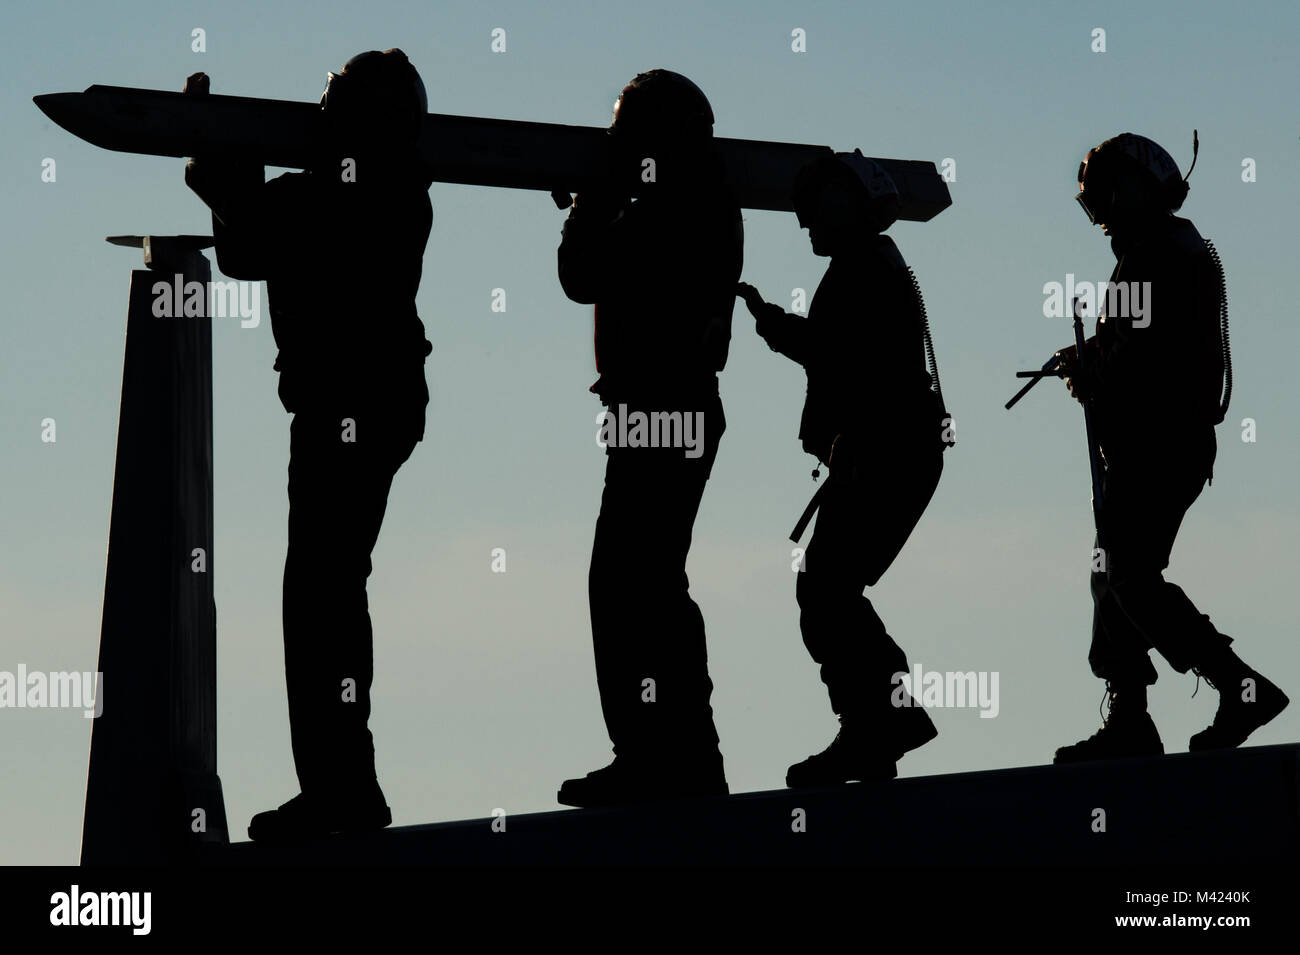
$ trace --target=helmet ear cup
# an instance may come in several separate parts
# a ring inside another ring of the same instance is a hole
[[[901,210],[901,202],[898,188],[884,168],[874,160],[863,156],[860,149],[855,149],[853,153],[837,153],[834,158],[852,173],[866,201],[864,213],[868,225],[877,231],[883,231],[896,221]]]
[[[1166,193],[1169,203],[1169,208],[1171,212],[1176,212],[1180,210],[1189,192],[1189,185],[1185,179],[1179,179],[1166,184]]]

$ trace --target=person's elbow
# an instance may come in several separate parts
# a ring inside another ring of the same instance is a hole
[[[234,243],[218,241],[215,245],[215,256],[219,272],[230,278],[248,281],[258,281],[265,278],[264,270],[260,265],[260,257]]]
[[[582,263],[576,262],[561,249],[558,259],[558,276],[562,290],[570,300],[580,304],[594,304],[599,298],[597,283],[594,281],[593,270]]]

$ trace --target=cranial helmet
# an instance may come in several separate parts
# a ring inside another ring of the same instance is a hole
[[[1178,211],[1188,192],[1186,178],[1180,175],[1177,164],[1166,150],[1148,137],[1126,132],[1107,140],[1090,150],[1078,167],[1077,177],[1080,190],[1076,198],[1093,224],[1103,223],[1114,207],[1117,189],[1123,184],[1135,189],[1155,208],[1170,212]],[[1194,150],[1199,147],[1194,133]]]
[[[637,75],[622,91],[614,107],[614,117],[608,132],[619,137],[693,144],[711,138],[714,116],[709,100],[696,84],[681,74],[663,69],[654,69]]]
[[[793,196],[796,214],[801,225],[805,225],[811,217],[812,206],[822,187],[832,184],[846,187],[859,200],[863,217],[876,229],[883,230],[897,219],[900,209],[900,194],[896,185],[885,169],[876,161],[862,155],[859,148],[852,153],[840,152],[816,160],[803,168],[796,179]]]

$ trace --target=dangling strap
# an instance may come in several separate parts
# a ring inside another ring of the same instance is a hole
[[[813,496],[790,535],[790,540],[797,544],[800,540],[820,505],[822,496],[828,485],[822,484]]]

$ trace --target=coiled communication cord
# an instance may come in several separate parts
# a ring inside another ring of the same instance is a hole
[[[936,358],[924,300],[918,281],[913,270],[909,266],[907,270],[910,278],[916,306],[921,323],[925,350],[929,367],[929,372],[932,382],[932,389],[936,395],[946,418],[949,414],[942,393]],[[955,446],[955,436],[946,443]]]
[[[1228,410],[1233,384],[1233,378],[1229,336],[1228,304],[1225,273],[1219,256],[1213,243],[1208,238],[1205,242],[1209,255],[1217,273],[1221,346],[1224,365],[1224,387],[1217,423],[1224,421]]]

